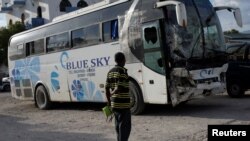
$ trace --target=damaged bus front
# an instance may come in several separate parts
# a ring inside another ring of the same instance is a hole
[[[165,18],[164,27],[165,25],[165,41],[163,38],[163,49],[165,56],[163,60],[168,81],[168,91],[173,105],[177,105],[179,103],[200,95],[207,95],[225,92],[225,73],[227,69],[224,38],[220,23],[216,14],[216,10],[228,9],[233,11],[237,22],[242,27],[241,17],[239,9],[230,7],[218,7],[214,8],[208,0],[183,0],[181,1],[167,1],[157,2],[156,8],[162,8]]]
[[[125,16],[119,18],[119,24],[121,36],[120,42],[127,57],[128,64],[132,64],[136,62],[142,62],[145,69],[142,69],[143,79],[140,83],[140,78],[136,79],[139,75],[129,74],[142,85],[142,91],[145,103],[157,103],[159,104],[170,103],[174,106],[182,102],[189,100],[198,96],[206,96],[212,94],[221,93],[225,91],[225,72],[227,71],[226,52],[225,54],[226,47],[222,30],[216,11],[227,9],[233,13],[239,26],[243,25],[239,8],[229,7],[213,7],[209,0],[204,0],[159,0],[143,1],[135,0]],[[130,71],[136,67],[127,66]],[[163,95],[168,95],[165,99]]]

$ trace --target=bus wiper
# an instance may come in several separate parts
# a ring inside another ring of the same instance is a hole
[[[234,54],[238,52],[249,43],[246,42],[244,43],[243,43],[234,51],[230,53],[229,53],[225,51],[215,50],[217,49],[205,48],[212,51],[213,51],[213,52],[222,54],[226,55],[230,55]]]
[[[193,57],[193,53],[195,48],[197,45],[199,40],[200,40],[202,32],[201,31],[195,41],[195,43],[192,49],[191,54],[189,59],[191,59]]]

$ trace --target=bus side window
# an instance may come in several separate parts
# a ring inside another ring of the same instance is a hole
[[[24,48],[23,44],[21,44],[17,46],[17,50],[15,59],[20,59],[24,57],[25,56],[24,52],[25,54],[24,49]]]
[[[44,53],[44,40],[42,39],[41,39],[27,43],[26,44],[26,56],[34,55]]]
[[[86,39],[86,45],[94,45],[99,43],[100,41],[100,31],[99,27],[100,29],[99,25],[93,25],[91,26],[85,28],[86,37],[85,35]]]
[[[161,45],[160,40],[160,32],[159,34],[160,29],[158,21],[157,22],[153,22],[145,23],[142,28],[143,35],[142,39],[143,38],[144,56],[144,64],[151,69],[157,72],[162,74],[164,73],[164,69],[160,60],[161,59],[162,59]]]
[[[68,32],[66,32],[64,33],[52,36],[46,38],[46,46],[47,52],[53,52],[65,49],[65,48],[69,48],[69,36]]]
[[[30,50],[31,46],[30,48],[30,43],[26,43],[25,48],[26,52],[26,56],[30,56],[31,52],[30,54]]]
[[[116,19],[111,21],[105,22],[104,22],[102,26],[103,26],[103,32],[102,30],[103,36],[103,40],[104,42],[108,42],[115,41],[119,39],[118,26],[118,20]]]
[[[88,46],[92,45],[99,44],[100,40],[100,29],[98,23],[97,25],[93,25],[88,27],[83,28],[72,31],[72,43],[73,47],[77,47]]]
[[[80,29],[79,29],[72,31],[72,43],[73,47],[80,47],[81,44],[84,44],[85,40],[84,29],[82,28]]]
[[[34,55],[35,54],[35,50],[34,41],[31,42],[27,43],[26,44],[26,56]]]
[[[40,39],[33,42],[33,48],[34,52],[31,53],[38,54],[44,53],[44,39]]]

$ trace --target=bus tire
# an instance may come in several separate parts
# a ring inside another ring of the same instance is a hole
[[[41,85],[37,87],[35,94],[35,104],[38,108],[42,110],[46,110],[51,108],[52,104],[50,100],[47,92],[44,86]]]
[[[242,85],[241,86],[240,82],[236,81],[229,81],[227,84],[227,92],[230,97],[235,98],[239,98],[243,96],[244,95],[244,91]]]
[[[130,91],[129,91],[131,98],[131,113],[134,115],[138,115],[143,113],[141,112],[143,112],[145,108],[145,104],[143,98],[141,90],[139,86],[136,82],[132,80],[131,82],[130,80],[129,87]]]

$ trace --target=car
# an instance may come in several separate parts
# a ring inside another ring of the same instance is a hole
[[[2,91],[9,92],[10,90],[10,79],[8,73],[0,73],[0,91]]]
[[[229,54],[228,65],[228,69],[226,73],[226,82],[227,92],[230,97],[237,98],[242,97],[249,88],[250,90],[250,53],[249,55],[250,48],[250,44],[235,44],[227,48],[227,53]]]

